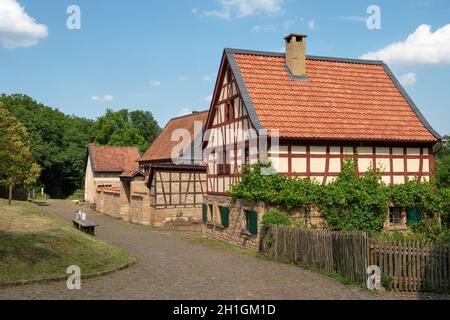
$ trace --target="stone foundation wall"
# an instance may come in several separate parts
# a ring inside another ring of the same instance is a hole
[[[258,225],[260,225],[261,218],[265,211],[265,206],[262,202],[254,204],[239,200],[233,201],[230,197],[218,196],[208,196],[204,196],[204,202],[207,206],[207,222],[203,226],[203,235],[206,237],[224,242],[226,242],[250,249],[258,250],[260,238],[260,230],[257,235],[252,235],[246,232],[246,225],[245,210],[253,211],[257,213],[258,217]],[[225,207],[229,207],[229,226],[226,228],[221,225],[220,218],[219,206]]]
[[[165,227],[166,224],[171,225],[175,225],[178,219],[179,224],[185,225],[190,222],[193,226],[194,225],[201,223],[202,208],[182,208],[160,209],[152,207],[150,208],[151,216],[151,224],[156,227]]]
[[[143,202],[143,197],[141,196],[135,196],[135,195],[131,197],[131,205],[129,213],[129,221],[132,223],[139,224],[143,224],[144,216],[143,218],[144,213]]]
[[[118,190],[108,189],[97,189],[96,206],[96,211],[102,214],[108,215],[115,218],[119,219],[121,218],[120,211],[120,193]]]
[[[253,203],[242,200],[232,200],[230,197],[205,195],[204,202],[207,207],[207,222],[203,226],[203,235],[209,238],[237,245],[243,247],[255,250],[259,249],[260,236],[261,230],[261,220],[264,213],[271,209],[277,209],[279,208],[268,206],[262,202]],[[317,210],[313,207],[305,213],[303,210],[293,210],[289,212],[290,216],[301,221],[311,228],[312,227],[319,229],[323,229],[323,220]],[[257,213],[258,225],[258,233],[253,235],[247,230],[246,211],[252,211]],[[229,208],[229,215],[228,228],[222,225],[219,206]]]

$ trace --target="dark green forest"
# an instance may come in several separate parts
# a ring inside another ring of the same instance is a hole
[[[28,96],[19,94],[7,95],[2,94],[0,100],[9,112],[23,124],[28,132],[31,141],[30,148],[35,161],[41,166],[42,171],[37,183],[38,187],[43,186],[47,194],[53,197],[65,198],[82,186],[84,175],[84,167],[87,145],[92,142],[101,145],[109,145],[138,146],[143,153],[157,136],[162,129],[149,111],[129,111],[125,109],[117,111],[107,110],[105,114],[95,120],[65,114],[60,111],[37,102]]]

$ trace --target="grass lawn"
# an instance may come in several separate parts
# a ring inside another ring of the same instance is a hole
[[[119,266],[132,262],[135,259],[123,250],[97,238],[88,236],[78,231],[60,218],[30,203],[14,201],[12,207],[8,206],[6,200],[0,199],[0,283],[24,280],[44,279],[62,276],[67,276],[66,271],[70,265],[76,265],[80,267],[82,276],[88,275],[111,270]]]

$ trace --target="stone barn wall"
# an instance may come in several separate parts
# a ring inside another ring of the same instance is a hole
[[[261,220],[264,213],[271,209],[279,209],[275,207],[269,206],[262,202],[253,203],[242,200],[233,200],[229,197],[225,196],[220,196],[204,195],[203,220],[203,235],[208,238],[237,245],[243,247],[255,250],[258,250],[259,246],[261,229]],[[301,210],[292,210],[288,215],[303,222],[309,227],[313,227],[322,230],[324,223],[319,213],[315,208],[311,208],[308,214]],[[255,230],[251,230],[251,223],[248,216],[249,212],[255,219]],[[224,213],[222,208],[226,208]]]
[[[96,211],[103,214],[119,219],[121,218],[120,211],[120,189],[116,188],[101,188],[97,190],[96,205]]]

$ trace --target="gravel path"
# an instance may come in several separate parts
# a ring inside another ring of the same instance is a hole
[[[155,231],[150,228],[131,224],[88,211],[89,218],[100,225],[97,229],[97,236],[125,249],[137,258],[138,262],[130,268],[108,275],[93,279],[83,280],[81,290],[71,291],[66,288],[65,282],[57,282],[0,289],[0,299],[209,299],[281,299],[285,300],[296,299],[368,299],[405,298],[425,298],[421,296],[411,296],[379,294],[374,295],[350,286],[345,286],[328,277],[293,266],[264,260],[231,250],[217,249],[191,241],[174,232]],[[66,201],[51,200],[46,208],[69,221],[76,208]]]

